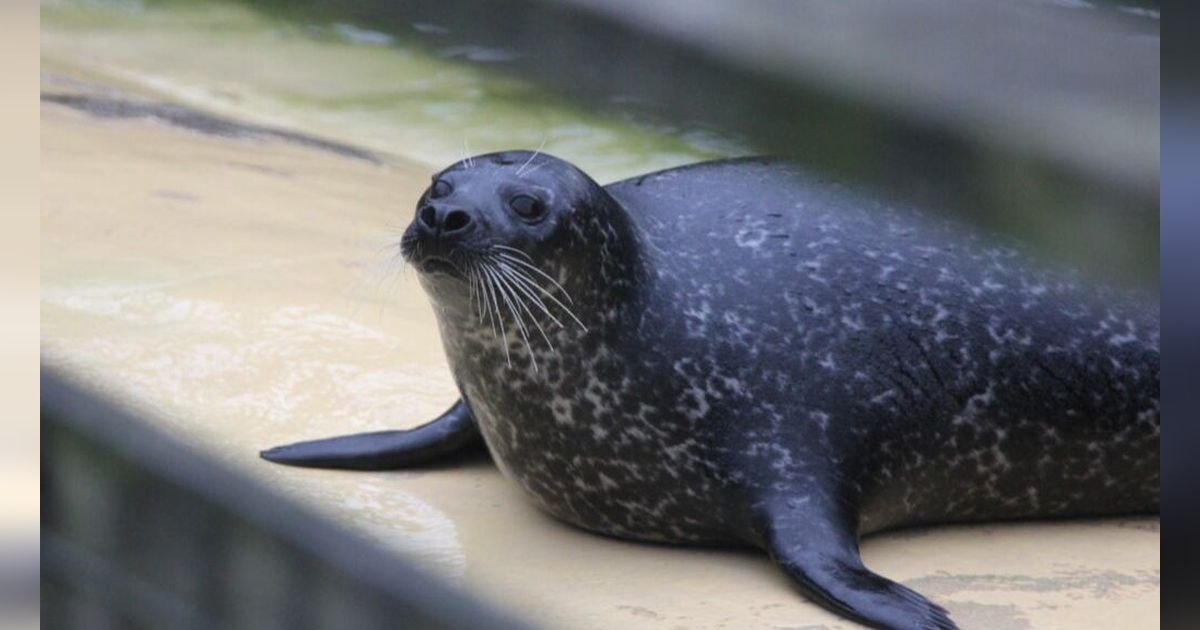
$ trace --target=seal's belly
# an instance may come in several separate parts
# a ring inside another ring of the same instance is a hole
[[[637,412],[621,420],[616,410],[600,411],[586,403],[586,398],[554,396],[545,401],[517,403],[511,387],[502,392],[491,386],[466,386],[466,392],[489,451],[504,475],[517,482],[542,509],[569,523],[596,532],[624,538],[677,543],[733,543],[715,483],[689,465],[688,445],[659,443],[649,430],[636,427]]]

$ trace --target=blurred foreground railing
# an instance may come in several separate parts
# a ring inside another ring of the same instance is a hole
[[[254,482],[192,451],[128,412],[48,371],[42,377],[42,627],[78,630],[129,628],[163,629],[242,628],[257,630],[319,628],[514,628],[520,625],[419,572],[402,559],[318,517]]]

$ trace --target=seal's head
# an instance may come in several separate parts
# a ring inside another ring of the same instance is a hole
[[[521,312],[529,305],[532,311],[552,298],[568,304],[590,294],[599,280],[620,284],[617,276],[626,276],[635,260],[636,243],[626,213],[605,190],[571,163],[539,152],[510,151],[467,158],[434,175],[431,183],[417,203],[415,215],[401,242],[402,255],[419,273],[423,286],[443,308],[470,302],[480,303],[496,301],[496,310]]]

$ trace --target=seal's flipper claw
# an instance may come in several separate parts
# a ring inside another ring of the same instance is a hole
[[[825,518],[806,509],[789,510],[770,519],[765,530],[765,544],[771,556],[810,599],[835,613],[851,618],[870,627],[901,630],[953,630],[957,628],[946,610],[913,590],[872,572],[863,565],[858,551],[856,537],[848,519]]]
[[[431,422],[410,430],[383,431],[357,434],[285,445],[261,451],[259,456],[269,461],[292,466],[368,470],[382,470],[403,468],[422,464],[480,441],[481,437],[467,405],[461,400],[446,412]]]
[[[872,627],[902,630],[953,630],[957,628],[945,609],[912,590],[868,570],[857,559],[849,562],[837,559],[808,557],[802,554],[797,558],[777,558],[777,562],[799,585],[806,595],[828,609]]]

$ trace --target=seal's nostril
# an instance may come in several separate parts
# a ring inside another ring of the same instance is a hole
[[[420,209],[418,215],[419,220],[426,226],[432,229],[437,228],[437,214],[435,209],[431,206],[427,206]]]
[[[460,210],[454,210],[447,214],[444,220],[443,226],[444,232],[454,232],[466,228],[471,222],[471,217],[467,212]]]

